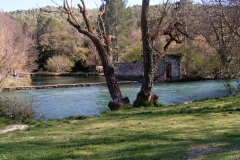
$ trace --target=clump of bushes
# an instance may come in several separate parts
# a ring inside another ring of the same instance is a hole
[[[0,97],[0,117],[4,117],[16,120],[23,122],[27,120],[30,120],[36,117],[36,112],[33,100],[27,102],[26,100],[23,102],[18,102],[11,100],[10,99],[5,97],[3,98]]]
[[[68,57],[64,56],[53,56],[53,57],[48,59],[47,61],[47,65],[46,66],[47,70],[51,72],[67,72],[71,71],[71,70],[74,65],[74,63],[70,61],[70,59]]]

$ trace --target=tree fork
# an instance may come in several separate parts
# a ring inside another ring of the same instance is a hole
[[[78,4],[78,6],[80,10],[80,12],[83,16],[84,21],[87,27],[85,30],[78,22],[74,16],[72,11],[68,4],[68,0],[64,0],[63,2],[63,6],[62,11],[69,16],[67,20],[71,25],[77,29],[79,33],[86,35],[87,37],[91,39],[97,50],[101,60],[103,67],[104,74],[107,84],[108,89],[111,97],[113,101],[110,101],[108,105],[111,110],[117,110],[122,106],[130,103],[128,97],[122,98],[122,96],[115,74],[113,63],[113,53],[111,39],[114,36],[108,35],[107,36],[105,31],[99,35],[93,32],[93,28],[90,22],[87,12],[86,6],[84,2],[84,0],[81,0],[82,4],[82,5]],[[104,22],[102,21],[101,14],[103,13],[100,13],[99,17],[103,27],[104,27]]]

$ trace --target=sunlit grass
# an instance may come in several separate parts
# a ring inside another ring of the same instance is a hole
[[[46,160],[55,159],[148,159],[194,159],[198,160],[207,159],[219,159],[236,160],[240,159],[240,95],[234,97],[220,98],[194,102],[187,105],[182,105],[156,108],[152,107],[128,108],[115,112],[105,113],[96,117],[84,117],[77,121],[72,121],[74,118],[62,120],[52,120],[32,122],[27,130],[23,131],[17,131],[0,134],[0,159],[42,159]],[[1,129],[10,122],[0,124]]]
[[[29,86],[31,83],[31,78],[26,76],[27,77],[21,77],[21,78],[19,77],[15,78],[12,76],[8,76],[8,78],[4,80],[3,85],[2,83],[2,87],[10,87],[25,86]]]

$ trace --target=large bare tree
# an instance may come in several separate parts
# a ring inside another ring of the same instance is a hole
[[[162,10],[160,15],[155,21],[152,25],[149,18],[149,8],[150,0],[142,0],[141,26],[142,36],[143,57],[144,71],[143,83],[140,91],[137,96],[136,101],[135,99],[134,105],[138,105],[139,102],[143,100],[148,102],[157,103],[158,99],[158,96],[152,93],[153,83],[154,79],[154,75],[156,67],[161,58],[165,55],[169,47],[173,42],[178,43],[182,43],[183,39],[182,37],[189,37],[184,27],[183,22],[181,22],[180,15],[182,11],[183,5],[181,2],[176,3],[172,3],[168,0],[162,5]],[[160,42],[159,39],[160,36],[164,36],[167,40],[164,42]],[[157,47],[156,47],[158,43],[162,43],[163,49],[161,50]],[[167,23],[163,22],[167,19]],[[175,7],[173,10],[173,5]],[[150,25],[151,27],[153,29],[150,29]]]
[[[172,4],[168,1],[163,5],[163,9],[162,13],[158,19],[158,22],[155,26],[155,31],[150,33],[149,27],[150,23],[148,19],[149,6],[150,0],[142,0],[142,7],[141,22],[143,54],[144,72],[144,78],[143,83],[141,89],[133,105],[137,105],[139,101],[143,100],[155,103],[158,101],[158,96],[152,93],[153,82],[154,78],[154,73],[155,67],[159,61],[165,54],[165,53],[172,42],[181,43],[180,34],[187,36],[186,32],[181,28],[182,24],[176,14],[168,21],[167,25],[163,23],[169,10],[172,9]],[[112,40],[114,37],[114,35],[108,35],[105,29],[104,21],[102,17],[105,12],[104,0],[101,9],[99,13],[98,30],[101,32],[97,32],[94,30],[89,18],[86,6],[83,0],[81,0],[81,4],[78,4],[79,11],[82,16],[84,21],[85,27],[77,20],[73,10],[70,6],[67,0],[63,0],[63,4],[62,11],[68,16],[67,21],[80,33],[88,37],[92,41],[96,48],[100,57],[103,67],[104,74],[107,82],[107,84],[112,100],[108,105],[111,110],[117,110],[126,103],[130,103],[127,97],[123,98],[118,84],[115,76],[113,62],[113,55]],[[158,50],[155,45],[159,36],[167,36],[167,40],[164,46],[163,51]]]
[[[77,4],[80,14],[82,15],[84,22],[85,26],[82,25],[77,19],[73,9],[69,4],[67,0],[63,0],[63,6],[61,11],[64,13],[68,15],[67,21],[80,33],[88,37],[93,43],[94,44],[99,55],[103,66],[103,70],[106,80],[110,95],[111,95],[112,101],[110,101],[108,105],[111,110],[117,110],[122,106],[125,104],[130,103],[129,99],[127,97],[123,98],[117,80],[115,76],[113,60],[113,55],[112,40],[114,37],[114,35],[109,35],[107,34],[102,16],[104,14],[105,10],[104,3],[102,8],[99,12],[99,19],[98,23],[100,32],[95,31],[88,16],[88,13],[84,0],[81,0],[81,4]],[[55,3],[53,0],[52,1]]]

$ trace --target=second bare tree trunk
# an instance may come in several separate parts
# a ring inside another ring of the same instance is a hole
[[[143,0],[142,3],[141,25],[142,35],[143,56],[144,71],[144,75],[143,82],[140,92],[139,92],[135,101],[133,105],[136,106],[142,100],[154,103],[157,103],[158,99],[158,96],[152,93],[152,89],[154,77],[154,60],[152,47],[150,39],[151,38],[150,36],[147,18],[148,17],[149,5],[150,0]]]

